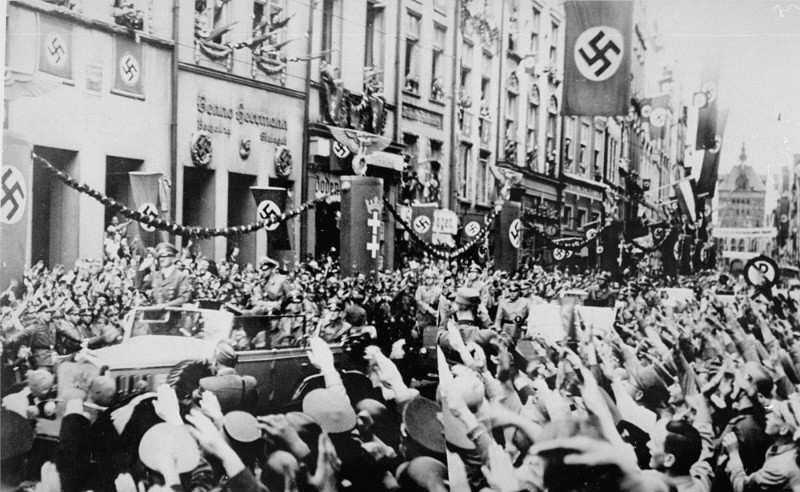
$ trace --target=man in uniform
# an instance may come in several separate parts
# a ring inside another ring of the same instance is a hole
[[[251,310],[245,312],[246,314],[255,315],[261,315],[268,314],[279,311],[285,299],[291,290],[285,276],[277,271],[278,262],[265,256],[259,259],[259,267],[260,277],[258,282],[254,287],[252,293],[252,300],[253,306]]]
[[[191,301],[193,288],[188,274],[178,269],[175,265],[177,250],[171,243],[160,243],[156,249],[159,266],[159,270],[151,275],[152,297],[154,304],[166,307],[179,307]]]
[[[54,322],[52,318],[54,309],[49,304],[41,304],[38,313],[22,321],[23,328],[8,339],[8,343],[12,344],[16,343],[30,348],[22,351],[24,356],[30,353],[32,357],[32,361],[37,368],[45,368],[51,370],[55,364],[57,354],[56,350],[58,343],[56,334],[63,334],[74,342],[80,343],[80,336],[76,329],[69,329]]]
[[[416,319],[416,328],[418,335],[422,335],[427,327],[431,326],[436,327],[438,305],[442,290],[435,282],[435,272],[431,269],[427,269],[423,275],[423,284],[418,287],[415,294],[415,298],[417,310]]]
[[[218,399],[223,415],[235,410],[253,413],[258,402],[257,383],[254,377],[248,375],[242,376],[236,372],[235,367],[238,361],[238,357],[232,346],[224,342],[220,342],[216,347],[214,368],[217,373],[213,376],[200,379],[199,384],[201,390],[212,392]]]
[[[528,301],[520,296],[520,285],[516,282],[511,282],[507,289],[507,295],[499,303],[495,321],[495,327],[498,331],[502,331],[509,335],[512,339],[517,340],[521,334],[521,327],[526,324],[528,316]]]

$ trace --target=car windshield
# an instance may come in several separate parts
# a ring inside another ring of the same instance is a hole
[[[218,341],[228,337],[232,324],[232,315],[220,311],[204,310],[158,309],[149,308],[134,311],[130,332],[130,337],[138,337],[146,335],[163,335],[181,337],[188,337],[213,341]]]

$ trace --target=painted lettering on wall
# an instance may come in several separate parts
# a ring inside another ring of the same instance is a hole
[[[241,102],[234,107],[218,103],[208,99],[204,94],[197,94],[196,108],[198,113],[198,130],[204,130],[213,133],[230,135],[231,131],[230,126],[234,121],[240,125],[252,125],[263,128],[258,137],[261,141],[281,145],[285,145],[287,141],[288,128],[287,119],[269,113],[251,109]],[[206,117],[215,117],[210,122]]]

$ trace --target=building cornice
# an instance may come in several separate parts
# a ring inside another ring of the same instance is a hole
[[[284,95],[298,99],[305,99],[305,93],[297,90],[291,89],[278,85],[268,83],[205,67],[183,62],[179,62],[178,67],[182,71],[230,82],[241,86],[245,86],[263,90],[274,93]]]

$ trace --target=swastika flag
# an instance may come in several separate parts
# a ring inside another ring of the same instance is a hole
[[[73,80],[72,69],[72,24],[63,22],[45,15],[39,15],[39,23],[38,30],[40,47],[39,52],[38,70],[53,75],[69,80]]]
[[[288,193],[285,188],[271,187],[250,187],[257,207],[257,215],[256,220],[266,220],[273,215],[277,220],[284,214],[287,206]],[[284,251],[291,250],[290,237],[287,220],[279,224],[267,226],[267,254],[276,257],[278,251]]]
[[[160,186],[161,188],[162,173],[129,172],[129,176],[131,188],[131,196],[133,203],[133,208],[142,214],[152,216],[156,218],[164,218],[163,209],[161,202]],[[138,229],[138,235],[143,247],[155,247],[158,243],[166,240],[168,236],[165,231],[160,231],[152,226],[140,221]]]
[[[703,151],[703,161],[695,191],[699,195],[705,194],[706,197],[713,198],[715,194],[715,190],[718,179],[719,159],[724,136],[724,132],[727,119],[728,110],[717,111],[715,129],[717,133],[714,138],[716,145]]]
[[[114,37],[114,65],[113,69],[114,77],[114,91],[141,96],[144,96],[144,92],[143,81],[144,77],[143,68],[142,45],[128,39]]]
[[[606,116],[627,115],[630,102],[630,64],[633,2],[627,1],[572,1],[565,2],[566,24],[564,99],[562,114],[581,116]]]

